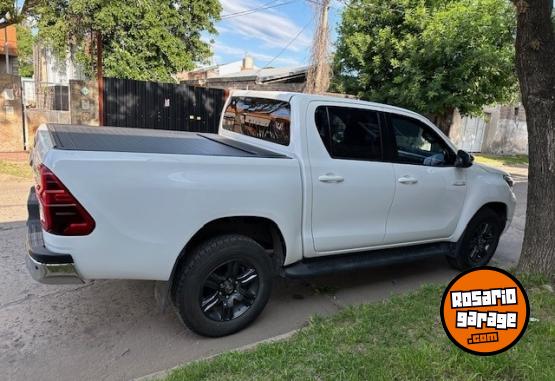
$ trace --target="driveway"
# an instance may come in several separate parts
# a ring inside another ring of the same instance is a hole
[[[45,286],[32,281],[24,266],[25,244],[25,199],[31,183],[0,175],[0,265],[4,273],[0,280],[0,367],[3,379],[16,380],[123,380],[142,376],[166,368],[289,332],[304,325],[312,315],[333,313],[350,304],[374,302],[396,293],[413,289],[424,283],[446,282],[456,274],[441,258],[408,265],[361,271],[347,275],[324,277],[309,281],[291,281],[277,280],[271,300],[260,318],[248,329],[227,338],[210,339],[197,336],[184,327],[178,320],[173,310],[161,311],[154,299],[154,283],[145,281],[96,281],[76,286]],[[515,187],[519,201],[513,225],[503,237],[495,260],[497,265],[510,266],[517,262],[521,247],[523,233],[527,184],[525,177],[521,177]]]

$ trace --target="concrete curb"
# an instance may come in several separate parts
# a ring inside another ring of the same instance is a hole
[[[181,364],[172,368],[167,369],[155,372],[138,378],[132,379],[132,381],[152,381],[160,379],[165,377],[173,371],[186,365],[201,361],[210,360],[219,356],[225,353],[234,352],[244,352],[252,349],[261,344],[275,342],[285,340],[291,337],[302,328],[299,328],[283,334],[273,337],[265,339],[249,344],[242,346],[238,348],[227,351],[222,352],[202,358],[197,359],[186,363]]]

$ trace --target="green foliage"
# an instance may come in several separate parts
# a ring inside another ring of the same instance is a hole
[[[13,10],[14,4],[14,2],[10,0],[0,0],[0,18],[5,18],[8,13]]]
[[[10,0],[0,0],[0,19],[6,20],[6,21],[10,19],[10,15],[14,14],[16,10],[16,5],[14,1]],[[7,24],[9,23],[4,22],[3,21],[2,25]]]
[[[516,81],[514,63],[515,18],[511,3],[505,0],[352,0],[345,9],[338,32],[338,39],[334,65],[335,73],[335,90],[354,94],[365,99],[402,106],[427,114],[445,116],[457,107],[463,114],[479,113],[484,105],[511,100],[516,92]]]
[[[34,39],[30,28],[25,25],[20,24],[16,26],[18,54],[19,71],[19,75],[23,77],[32,77],[34,71],[33,62],[33,49]]]
[[[57,56],[65,57],[69,52],[75,61],[81,64],[87,74],[93,76],[96,72],[96,36],[100,32],[102,40],[104,75],[108,77],[126,78],[141,80],[172,81],[171,75],[184,70],[191,70],[197,62],[204,62],[211,54],[209,44],[201,39],[201,33],[215,34],[214,22],[219,19],[221,7],[217,0],[90,0],[45,0],[38,10],[39,37],[53,48]]]
[[[16,1],[12,0],[0,0],[0,28],[15,24],[18,24],[23,21],[26,17],[33,15],[34,11],[34,7],[42,0],[20,0]]]

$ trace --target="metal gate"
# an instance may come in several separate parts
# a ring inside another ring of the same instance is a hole
[[[473,117],[464,117],[462,120],[462,127],[461,132],[462,140],[460,148],[468,152],[481,152],[485,131],[486,121],[481,118]]]
[[[111,78],[104,78],[103,107],[104,124],[108,126],[144,128],[204,132],[217,132],[220,118],[225,99],[224,90],[218,89],[197,87],[179,84],[150,82]]]

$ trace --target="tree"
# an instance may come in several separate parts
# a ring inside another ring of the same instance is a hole
[[[455,107],[463,114],[477,114],[485,105],[511,100],[515,93],[514,50],[515,17],[510,3],[505,0],[352,0],[347,4],[338,32],[337,49],[334,62],[335,79],[334,84],[335,90],[354,94],[361,98],[405,107],[429,115],[444,132],[449,133],[450,119]]]
[[[216,34],[214,22],[219,19],[221,8],[219,1],[213,0],[45,0],[37,7],[39,39],[52,47],[56,55],[65,59],[68,54],[84,68],[86,74],[93,76],[96,71],[96,45],[97,35],[101,36],[104,75],[110,77],[125,78],[141,80],[172,81],[172,74],[194,68],[196,63],[205,61],[211,54],[209,43],[203,40],[202,33]]]
[[[516,59],[522,99],[526,112],[529,148],[529,179],[526,224],[523,248],[519,265],[520,270],[543,275],[551,278],[555,277],[555,65],[555,28],[550,18],[553,5],[552,0],[514,0],[517,17]]]
[[[18,57],[19,75],[23,77],[32,77],[34,72],[33,59],[33,48],[34,40],[31,29],[29,26],[22,24],[18,24],[16,28]]]
[[[18,24],[31,14],[39,1],[42,0],[26,0],[22,1],[6,0],[0,0],[0,29],[14,24]]]

